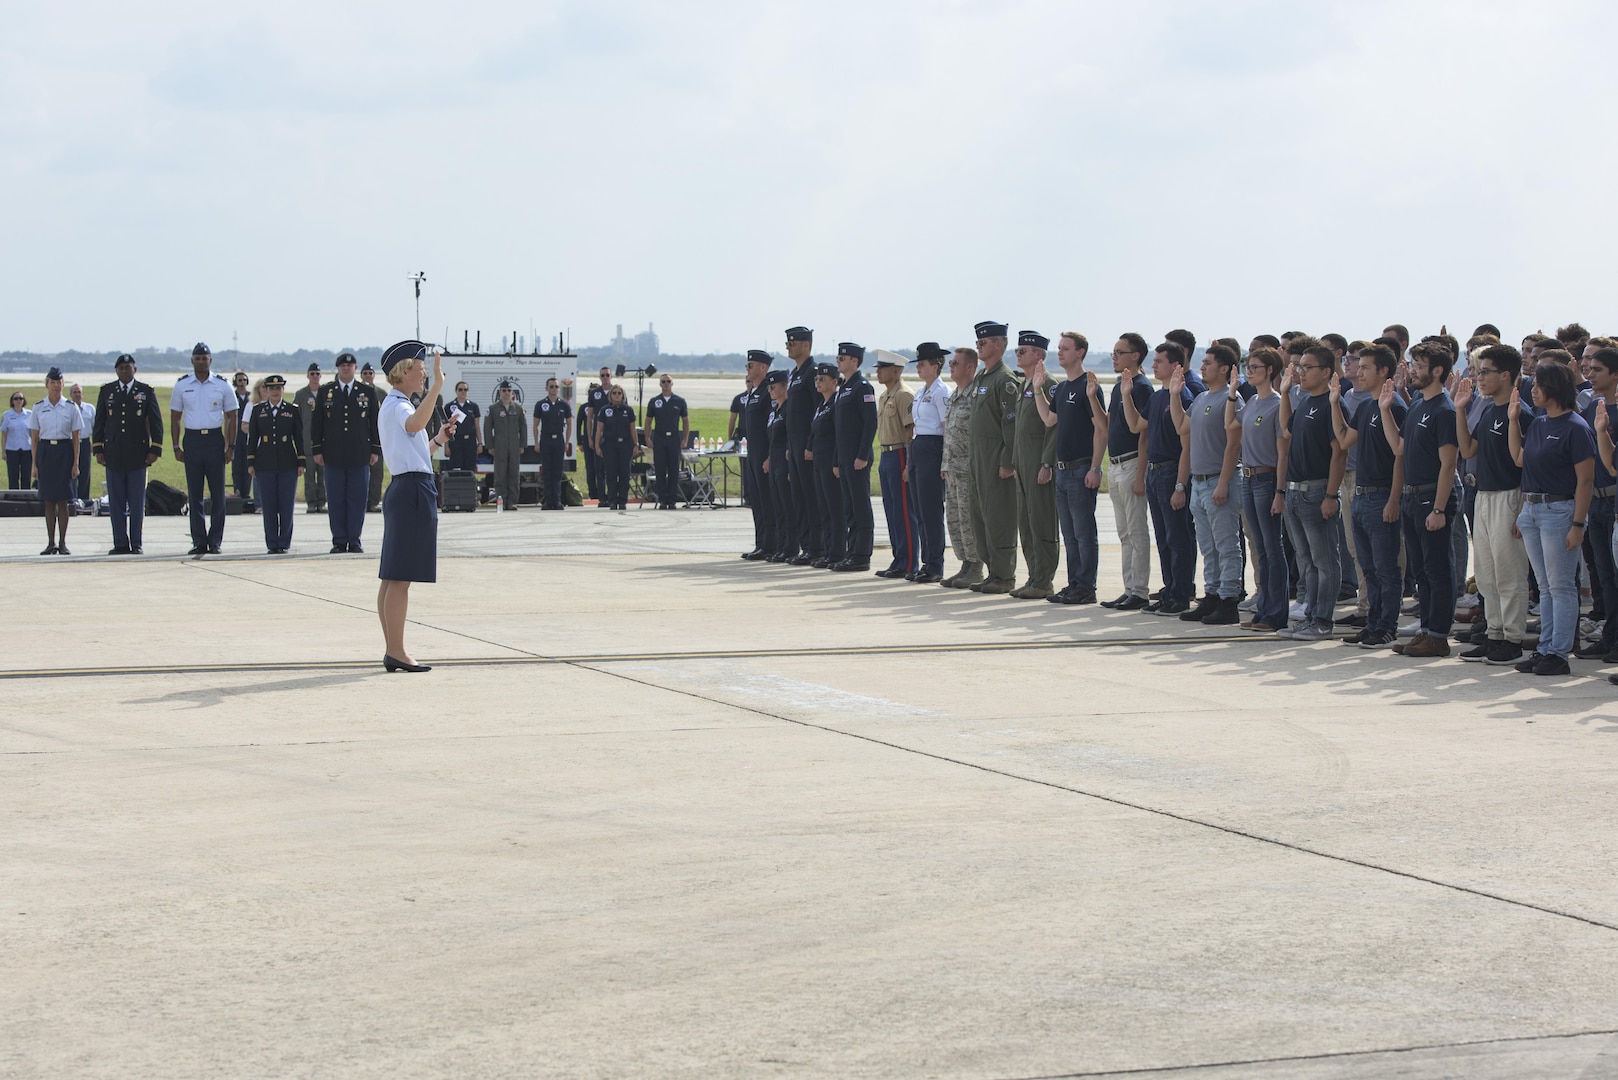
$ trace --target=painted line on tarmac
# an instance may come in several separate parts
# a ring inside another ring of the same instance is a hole
[[[838,647],[725,650],[549,656],[536,654],[502,657],[469,657],[432,660],[432,667],[480,667],[538,665],[593,665],[629,663],[823,657],[1046,650],[1080,648],[1125,647],[1132,648],[1267,641],[1265,637],[1250,635],[1112,639],[1079,639],[1031,642],[922,644],[863,647],[856,651]],[[342,660],[334,661],[298,661],[232,664],[140,665],[0,671],[0,681],[76,677],[294,672],[303,673],[363,670],[381,667],[378,660]]]

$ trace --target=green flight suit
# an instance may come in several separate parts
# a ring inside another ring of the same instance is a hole
[[[1018,497],[1018,529],[1028,576],[1026,586],[1050,590],[1059,561],[1060,541],[1054,494],[1055,428],[1046,426],[1040,415],[1033,385],[1025,381],[1015,409],[1015,462]],[[1047,378],[1037,392],[1049,407],[1050,382]],[[1041,467],[1053,470],[1043,485],[1038,482]]]
[[[1022,392],[1022,380],[1003,360],[993,368],[979,372],[971,385],[973,400],[970,415],[972,494],[972,524],[979,554],[987,566],[987,582],[1014,582],[1017,557],[1017,479],[999,477],[999,468],[1015,469],[1014,441],[1017,404]]]

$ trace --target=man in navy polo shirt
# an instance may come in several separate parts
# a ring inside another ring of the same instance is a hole
[[[1419,396],[1413,398],[1402,426],[1394,427],[1391,416],[1391,388],[1385,386],[1380,397],[1385,431],[1399,458],[1401,485],[1401,517],[1408,567],[1416,579],[1421,629],[1410,642],[1393,644],[1393,651],[1416,657],[1441,657],[1450,655],[1449,633],[1453,624],[1454,602],[1451,533],[1459,505],[1454,492],[1458,446],[1456,411],[1444,385],[1455,359],[1440,343],[1428,341],[1411,349],[1409,384]]]
[[[1277,502],[1284,502],[1285,525],[1298,560],[1300,595],[1305,598],[1305,617],[1299,624],[1276,630],[1277,636],[1303,641],[1323,641],[1332,635],[1335,604],[1341,585],[1340,553],[1334,517],[1340,512],[1339,492],[1347,453],[1336,443],[1332,416],[1331,383],[1335,374],[1334,356],[1329,348],[1314,341],[1306,345],[1296,366],[1301,393],[1295,405],[1292,392],[1293,371],[1290,367],[1282,381],[1279,418],[1286,450],[1279,459]]]
[[[1182,408],[1188,407],[1193,399],[1192,391],[1184,385],[1185,349],[1172,341],[1157,346],[1154,357],[1154,376],[1163,386],[1152,394],[1147,415],[1147,496],[1164,582],[1160,599],[1143,609],[1152,614],[1177,616],[1188,610],[1193,589],[1195,554],[1189,506],[1189,459],[1183,454],[1184,446],[1171,414],[1170,395],[1180,396]],[[1177,389],[1171,391],[1170,382],[1175,382]]]
[[[1588,513],[1586,536],[1595,577],[1601,588],[1605,618],[1602,636],[1588,646],[1574,649],[1572,655],[1582,659],[1600,659],[1608,663],[1618,663],[1618,569],[1614,562],[1615,495],[1618,491],[1618,480],[1598,454],[1594,463],[1593,494]],[[1608,422],[1613,419],[1618,400],[1618,349],[1603,346],[1588,354],[1591,400],[1580,413],[1594,431],[1598,412],[1605,409]]]
[[[1354,541],[1353,547],[1362,572],[1367,613],[1365,626],[1343,643],[1369,649],[1385,648],[1395,643],[1402,596],[1402,572],[1399,565],[1400,531],[1400,491],[1394,486],[1395,454],[1383,431],[1383,417],[1379,399],[1382,387],[1391,381],[1398,361],[1388,346],[1372,344],[1360,350],[1356,379],[1356,405],[1337,389],[1332,395],[1339,407],[1331,414],[1338,444],[1347,452],[1357,451],[1354,494],[1349,510]],[[1390,408],[1394,427],[1403,422],[1407,409],[1396,395]]]
[[[1526,629],[1529,563],[1522,541],[1513,533],[1522,504],[1521,469],[1511,455],[1509,403],[1521,368],[1521,356],[1514,347],[1496,344],[1478,350],[1471,359],[1475,379],[1462,379],[1454,399],[1458,417],[1468,418],[1456,428],[1461,457],[1474,459],[1475,495],[1473,518],[1473,545],[1475,552],[1475,576],[1486,619],[1487,638],[1460,656],[1462,660],[1512,666],[1522,658],[1521,643]],[[1481,409],[1471,408],[1477,398],[1483,401]]]

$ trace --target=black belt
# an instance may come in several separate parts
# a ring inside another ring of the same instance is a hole
[[[1524,502],[1533,503],[1551,503],[1574,500],[1574,494],[1550,494],[1535,492],[1523,492]]]
[[[1148,462],[1148,470],[1156,469],[1178,465],[1178,459],[1163,460],[1165,461]]]
[[[1083,467],[1087,470],[1091,465],[1093,459],[1088,458],[1069,461],[1058,461],[1055,466],[1057,470],[1062,471],[1073,470]]]
[[[1402,489],[1402,495],[1409,495],[1422,494],[1436,491],[1437,483],[1428,483],[1430,484],[1412,485],[1405,485]]]
[[[1131,452],[1124,454],[1111,456],[1110,461],[1115,464],[1124,463],[1135,459],[1140,455],[1138,451]]]
[[[54,446],[65,443],[69,440],[51,439],[49,440],[42,440],[47,445]]]
[[[203,428],[205,429],[194,429],[186,428],[184,430],[185,434],[189,434],[210,435],[222,429]]]
[[[425,471],[410,471],[408,472],[395,473],[390,474],[396,478],[405,477],[433,477],[433,473]]]
[[[925,439],[943,439],[943,434],[918,434],[914,436],[914,440]]]
[[[1205,481],[1219,478],[1222,473],[1200,474],[1193,474],[1191,476],[1191,480],[1196,481]]]
[[[1354,489],[1354,495],[1359,496],[1381,493],[1390,490],[1390,486],[1385,485],[1383,486],[1356,486]]]

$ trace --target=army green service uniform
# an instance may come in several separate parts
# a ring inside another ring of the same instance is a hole
[[[1036,389],[1025,381],[1015,409],[1015,462],[1018,497],[1018,528],[1028,579],[1024,587],[1013,594],[1022,598],[1042,599],[1050,594],[1059,556],[1059,532],[1054,498],[1055,428],[1045,425],[1038,410],[1036,394],[1044,399],[1049,408],[1049,380]],[[1038,483],[1041,467],[1051,469],[1044,484]]]
[[[979,554],[987,566],[988,578],[973,591],[1010,592],[1015,586],[1017,543],[1017,479],[1001,479],[998,470],[1016,468],[1014,452],[1017,404],[1022,392],[1022,380],[1002,361],[991,370],[980,371],[970,387],[973,397],[970,415],[973,530]]]
[[[303,477],[304,495],[308,513],[325,512],[327,497],[325,488],[323,467],[309,460]],[[313,421],[317,392],[305,386],[295,392],[292,399],[302,420],[304,443],[306,447],[313,445]]]

